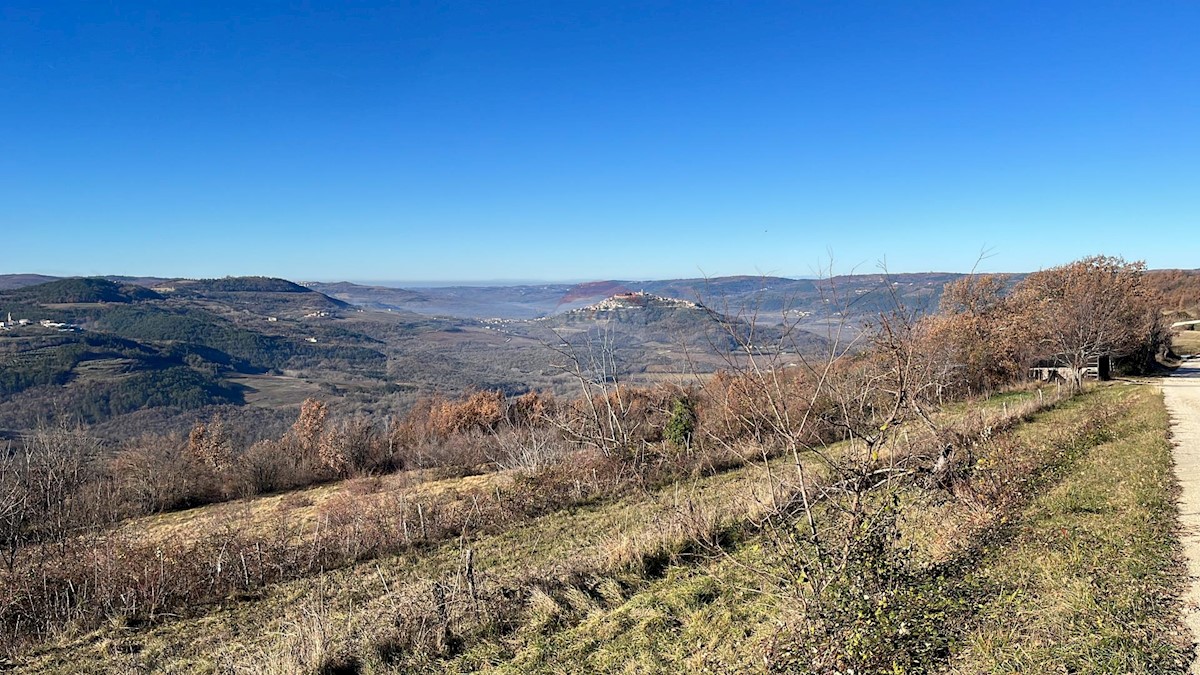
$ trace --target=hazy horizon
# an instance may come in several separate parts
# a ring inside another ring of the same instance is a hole
[[[570,285],[610,282],[628,283],[747,277],[778,278],[793,280],[823,279],[823,275],[730,274],[717,276],[696,275],[683,277],[663,276],[648,276],[637,278],[629,278],[613,276],[594,278],[556,279],[469,279],[447,280],[426,279],[406,280],[389,280],[328,277],[279,277],[299,284],[312,283],[349,283],[357,285],[396,288],[498,287],[521,286]],[[43,276],[64,278],[77,277],[121,277],[133,279],[192,279],[223,278],[218,276],[200,277],[156,274],[101,273],[89,274],[49,274],[29,272],[0,272],[0,276]],[[892,275],[929,274],[971,274],[971,269],[902,271],[888,269],[887,273]],[[840,272],[835,270],[833,276],[868,276],[882,274],[883,270],[876,267],[869,269],[859,268],[853,271]],[[1021,275],[1038,270],[1002,270],[986,273]],[[232,277],[259,276],[274,276],[262,274],[246,274],[242,275],[222,275]],[[1152,270],[1195,269],[1199,268],[1161,268],[1147,267]]]

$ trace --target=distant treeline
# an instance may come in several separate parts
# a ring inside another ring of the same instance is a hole
[[[276,278],[256,276],[228,277],[216,279],[205,279],[193,281],[184,281],[179,284],[181,288],[198,291],[219,292],[230,292],[313,293],[310,289],[287,280]]]
[[[1200,269],[1196,270],[1154,270],[1147,273],[1147,281],[1162,294],[1164,310],[1189,313],[1194,316],[1200,316]]]
[[[159,294],[147,288],[130,284],[120,284],[101,278],[67,278],[7,292],[4,296],[25,302],[54,304],[61,303],[127,303],[158,299],[162,299]]]

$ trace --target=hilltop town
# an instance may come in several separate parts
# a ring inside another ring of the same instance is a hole
[[[581,314],[588,313],[651,308],[684,309],[699,309],[702,305],[683,299],[666,297],[642,291],[637,291],[616,294],[591,305],[570,311]]]
[[[55,330],[61,332],[73,332],[79,330],[79,327],[73,324],[47,319],[34,320],[23,318],[14,319],[10,311],[5,321],[0,321],[0,330],[9,331],[17,328],[28,327],[39,327],[50,330]]]

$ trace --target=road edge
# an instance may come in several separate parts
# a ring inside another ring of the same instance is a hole
[[[1178,506],[1180,528],[1179,539],[1182,546],[1188,577],[1188,583],[1182,595],[1182,621],[1190,631],[1193,645],[1200,641],[1200,365],[1187,364],[1181,367],[1159,385],[1169,417],[1170,436],[1175,475],[1180,487]],[[1188,673],[1200,675],[1200,653],[1194,653]],[[1182,380],[1194,380],[1185,384]]]

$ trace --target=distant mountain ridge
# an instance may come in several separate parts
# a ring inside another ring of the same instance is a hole
[[[28,286],[46,283],[60,279],[60,277],[50,276],[35,274],[9,274],[5,275],[0,275],[0,291],[20,289]]]
[[[367,286],[346,282],[325,283],[321,282],[300,282],[303,287],[320,292],[330,297],[353,305],[385,310],[396,309],[425,302],[426,298],[421,293],[406,289],[380,286]]]
[[[311,292],[307,287],[285,279],[262,276],[239,276],[205,279],[195,279],[180,277],[144,277],[120,275],[67,276],[63,277],[34,274],[1,274],[0,279],[0,290],[11,290],[58,281],[74,279],[100,279],[124,285],[133,285],[146,287],[167,286],[185,286],[203,290],[227,292]]]
[[[306,284],[311,287],[364,307],[402,309],[428,315],[479,319],[492,318],[525,319],[544,317],[579,309],[619,294],[644,291],[659,296],[691,301],[725,312],[737,312],[751,308],[766,315],[778,315],[786,311],[816,312],[825,308],[827,301],[843,300],[865,310],[882,308],[892,301],[884,274],[838,276],[830,279],[797,279],[749,276],[635,281],[631,280],[606,280],[573,284],[422,287],[419,291],[376,286],[362,286],[347,282]],[[965,275],[958,273],[913,273],[887,276],[901,300],[920,307],[937,303],[944,284]]]
[[[301,294],[304,290],[319,293],[347,307],[414,312],[418,314],[465,319],[531,319],[579,309],[618,294],[644,291],[655,295],[696,302],[726,313],[750,310],[773,316],[788,312],[822,312],[830,302],[852,304],[862,311],[872,311],[890,304],[893,291],[903,302],[920,308],[936,305],[944,284],[965,275],[960,273],[908,273],[889,275],[876,274],[839,276],[825,279],[801,279],[745,275],[724,277],[658,280],[608,280],[571,284],[423,287],[418,290],[341,282],[305,282],[298,284],[285,280],[262,277],[234,277],[213,280],[151,279],[147,285],[165,292],[229,293],[260,292]],[[37,282],[32,275],[0,275],[0,288]]]

